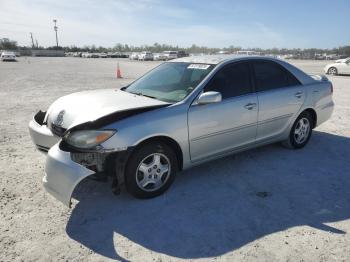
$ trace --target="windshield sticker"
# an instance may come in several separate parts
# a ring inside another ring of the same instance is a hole
[[[207,64],[191,64],[186,68],[191,69],[198,69],[205,70],[209,68],[211,66]]]

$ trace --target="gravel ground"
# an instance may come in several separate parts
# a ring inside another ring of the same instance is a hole
[[[308,146],[301,150],[288,150],[278,145],[266,146],[202,165],[179,174],[174,184],[166,194],[152,200],[136,200],[124,192],[119,196],[114,196],[110,190],[110,184],[85,180],[79,185],[74,194],[75,202],[72,209],[67,208],[44,191],[41,182],[45,160],[45,156],[34,149],[28,133],[27,124],[37,110],[46,108],[60,96],[81,90],[103,88],[119,88],[155,66],[159,62],[140,62],[119,60],[124,79],[115,79],[116,59],[44,58],[23,58],[15,63],[0,63],[0,257],[0,261],[106,261],[110,260],[145,261],[205,260],[234,261],[350,261],[350,186],[350,76],[330,77],[334,85],[335,112],[330,120],[316,129]],[[322,73],[323,61],[291,61],[309,73]]]

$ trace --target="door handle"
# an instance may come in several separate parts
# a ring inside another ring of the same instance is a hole
[[[256,107],[256,103],[249,103],[244,106],[244,107],[249,110],[251,110]]]
[[[295,93],[295,97],[300,98],[301,98],[303,94],[304,93],[300,91],[300,92]]]

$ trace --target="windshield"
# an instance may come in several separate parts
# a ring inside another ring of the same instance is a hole
[[[164,63],[159,66],[131,84],[124,91],[136,94],[150,97],[167,102],[178,102],[182,100],[192,92],[195,88],[205,77],[213,69],[214,65],[204,64],[197,64],[174,62],[169,63]]]

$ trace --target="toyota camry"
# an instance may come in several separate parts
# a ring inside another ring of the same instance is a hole
[[[313,129],[331,117],[334,105],[332,98],[333,88],[332,83],[324,76],[310,76],[287,62],[273,58],[254,56],[224,56],[213,56],[186,57],[163,63],[129,85],[119,89],[103,89],[74,93],[60,98],[44,111],[39,111],[29,123],[29,129],[32,140],[39,150],[48,151],[43,183],[47,191],[70,207],[72,193],[79,182],[89,176],[95,179],[111,178],[113,192],[119,192],[121,185],[125,185],[126,190],[137,198],[150,198],[160,195],[170,187],[177,173],[201,163],[252,148],[272,143],[279,142],[292,149],[302,149],[309,141]]]

